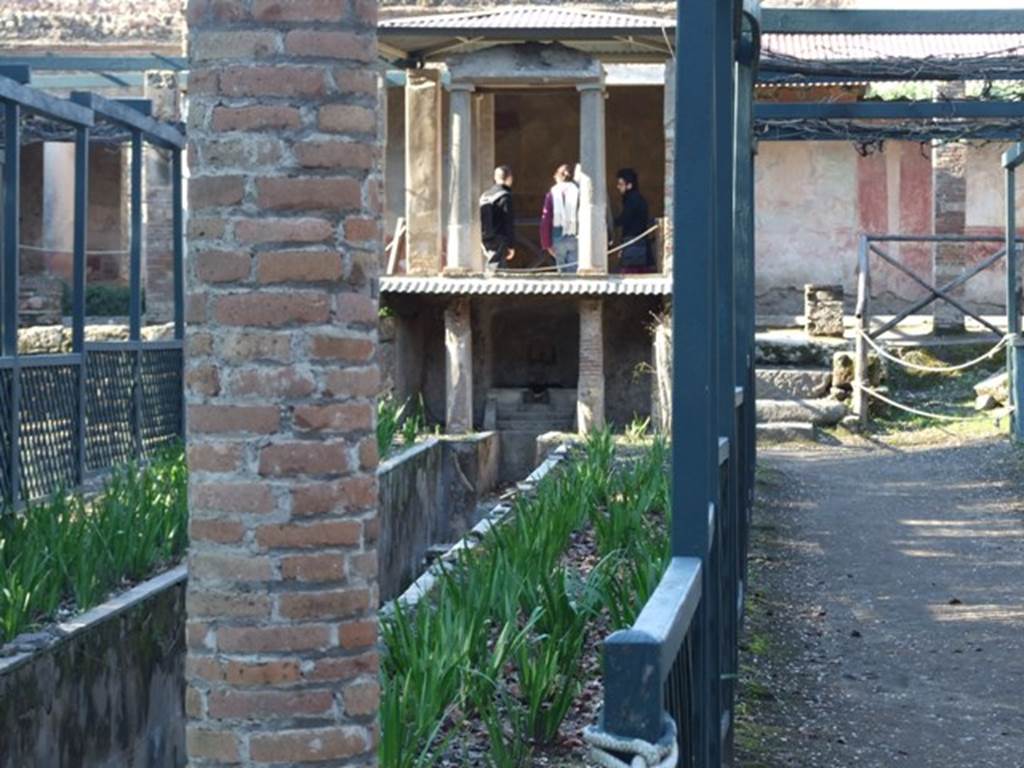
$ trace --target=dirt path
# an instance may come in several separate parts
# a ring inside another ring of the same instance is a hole
[[[761,497],[753,554],[751,611],[746,639],[737,764],[743,768],[874,766],[1024,768],[1024,463],[1005,438],[918,449],[895,449],[882,446],[763,452],[761,459]]]

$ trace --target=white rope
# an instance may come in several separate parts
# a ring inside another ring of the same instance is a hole
[[[67,254],[74,255],[73,251],[64,250],[55,248],[49,248],[21,243],[19,243],[19,248],[25,250],[47,253],[62,254]],[[127,255],[131,251],[123,250],[86,250],[85,255]]]
[[[533,274],[556,273],[567,267],[578,266],[580,262],[576,261],[559,265],[540,267],[518,269],[514,268],[500,268],[495,271],[501,274]],[[607,251],[607,255],[611,255],[620,251],[644,239],[654,232],[658,230],[660,225],[655,224],[645,232],[626,242]]]
[[[939,414],[923,411],[897,402],[872,389],[862,386],[861,388],[864,393],[890,406],[909,413],[927,418],[952,422],[965,422],[977,420],[979,416],[962,417]]]
[[[663,723],[664,734],[655,744],[639,739],[626,739],[609,734],[595,726],[587,726],[584,730],[583,739],[590,747],[590,755],[593,761],[602,768],[675,768],[678,763],[678,742],[676,725],[672,717],[665,713]],[[612,752],[634,756],[628,763],[614,756]]]
[[[924,366],[897,357],[886,350],[869,335],[862,330],[859,330],[860,335],[884,358],[894,363],[910,369],[930,373],[951,373],[968,369],[993,357],[1006,346],[1010,339],[1009,335],[1005,336],[991,349],[983,355],[965,363],[952,366]]]

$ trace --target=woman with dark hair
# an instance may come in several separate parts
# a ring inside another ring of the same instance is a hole
[[[615,226],[621,230],[621,243],[629,243],[644,234],[651,226],[648,204],[639,191],[639,180],[636,171],[631,168],[623,168],[616,173],[616,184],[622,200],[622,209],[614,221]],[[651,271],[652,257],[648,236],[628,245],[621,251],[619,271],[623,273],[645,273]]]

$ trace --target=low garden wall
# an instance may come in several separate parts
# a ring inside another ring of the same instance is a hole
[[[186,566],[178,566],[47,632],[19,637],[10,645],[15,655],[0,658],[0,768],[177,768],[186,764],[184,719],[185,605]]]
[[[494,489],[498,481],[499,441],[496,433],[489,432],[465,437],[432,437],[401,452],[381,463],[378,474],[381,529],[378,547],[381,602],[386,602],[400,593],[420,575],[429,551],[434,547],[455,542],[480,519],[479,503],[481,498]]]

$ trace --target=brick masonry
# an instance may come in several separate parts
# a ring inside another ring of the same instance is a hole
[[[374,765],[378,739],[377,570],[376,543],[378,536],[374,400],[379,387],[376,302],[370,291],[379,261],[381,180],[376,120],[376,73],[366,67],[375,49],[376,2],[365,0],[190,0],[190,169],[188,388],[191,536],[187,640],[188,749],[192,766]]]

